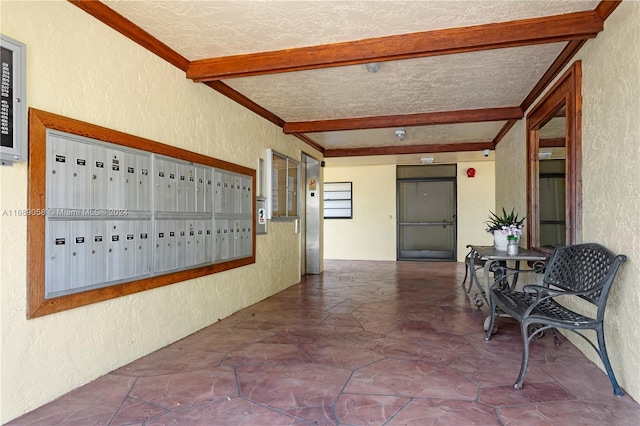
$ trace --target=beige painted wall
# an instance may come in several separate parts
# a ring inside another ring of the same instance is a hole
[[[329,219],[324,221],[324,259],[374,260],[396,260],[396,189],[395,185],[396,173],[396,165],[376,166],[330,167],[324,167],[324,182],[352,182],[353,204],[353,219]]]
[[[348,181],[353,182],[353,219],[324,220],[324,258],[329,259],[396,260],[396,165],[375,166],[326,167],[324,172],[325,182],[337,182]],[[457,242],[457,260],[462,262],[467,252],[466,244],[492,244],[492,239],[484,230],[488,212],[494,208],[494,161],[483,161],[458,163],[457,190],[458,235]],[[477,173],[475,178],[468,178],[465,171],[471,167],[475,168]]]
[[[31,320],[26,320],[26,277],[29,266],[26,256],[26,218],[0,216],[0,296],[2,325],[1,362],[1,406],[0,423],[4,423],[108,372],[198,330],[300,281],[300,240],[292,222],[269,223],[269,235],[257,236],[256,264]],[[1,27],[4,34],[27,44],[27,100],[29,106],[140,136],[253,168],[269,147],[297,159],[302,149],[317,157],[322,157],[293,137],[284,135],[279,128],[203,85],[190,82],[181,71],[122,36],[66,1],[20,2],[2,1]],[[27,166],[22,163],[0,168],[0,209],[25,209],[27,197]]]
[[[627,254],[628,260],[619,273],[609,299],[605,321],[607,345],[613,369],[621,385],[636,401],[640,401],[640,351],[640,285],[640,263],[638,256],[640,252],[640,142],[640,79],[640,2],[624,1],[605,22],[605,30],[595,39],[589,40],[573,60],[582,60],[583,76],[582,94],[583,98],[582,134],[583,174],[583,241],[600,243],[616,253]],[[525,123],[521,120],[497,146],[496,189],[496,205],[513,205],[525,211],[525,190],[526,132]],[[569,335],[572,340],[591,360],[601,365],[593,349],[579,338]],[[571,305],[576,308],[587,309],[583,306]]]
[[[495,180],[496,184],[495,193],[495,204],[494,208],[499,212],[503,207],[509,212],[513,207],[516,213],[521,217],[526,217],[526,129],[524,120],[519,120],[512,128],[496,147],[495,155],[496,159],[495,174]],[[523,247],[526,243],[527,227],[523,227],[523,234],[520,240]]]
[[[488,219],[489,211],[494,211],[495,199],[495,161],[482,161],[480,162],[472,162],[458,163],[457,190],[457,198],[458,202],[457,209],[458,228],[457,247],[457,262],[463,262],[468,250],[465,246],[469,244],[480,245],[493,245],[493,237],[485,231],[486,227],[484,222]],[[475,178],[468,178],[466,172],[467,168],[476,168],[476,174]]]

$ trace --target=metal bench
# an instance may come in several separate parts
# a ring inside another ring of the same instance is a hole
[[[605,342],[603,323],[606,304],[610,289],[620,265],[627,259],[624,255],[615,255],[601,245],[592,243],[557,247],[547,265],[542,285],[526,285],[522,292],[498,282],[491,288],[489,302],[491,313],[489,325],[485,339],[490,340],[495,321],[497,308],[520,322],[523,342],[523,354],[521,368],[517,381],[514,386],[518,390],[522,388],[528,364],[530,342],[548,329],[562,328],[574,332],[586,340],[596,351],[603,363],[613,388],[614,394],[620,397],[624,394],[617,382],[608,357]],[[561,297],[578,297],[596,306],[597,310],[594,318],[577,313],[560,304],[557,299]],[[597,336],[597,348],[580,330],[594,329]]]

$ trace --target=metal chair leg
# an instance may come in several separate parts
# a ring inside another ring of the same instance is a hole
[[[617,396],[623,396],[624,394],[617,381],[611,366],[606,348],[605,342],[604,331],[602,326],[597,329],[596,330],[599,349],[599,354],[611,383],[613,388],[614,394]]]
[[[525,320],[521,324],[521,331],[523,342],[523,354],[521,368],[517,381],[513,387],[517,390],[521,390],[523,386],[524,379],[527,371],[528,366],[529,354],[529,346],[530,340],[528,332],[528,324]]]
[[[485,337],[485,341],[490,340],[491,336],[494,332],[495,321],[496,313],[496,306],[493,302],[490,295],[487,295],[487,299],[489,304],[490,311],[489,324],[486,324],[486,319],[485,322],[486,327],[485,329],[486,333]]]
[[[465,273],[464,278],[461,285],[462,285],[463,289],[467,290],[465,284],[468,276],[469,270],[469,263],[468,265],[467,260],[465,257]]]

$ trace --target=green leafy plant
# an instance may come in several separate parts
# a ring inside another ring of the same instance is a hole
[[[505,228],[515,227],[520,228],[522,227],[526,218],[524,217],[520,219],[515,212],[515,208],[508,214],[504,208],[502,208],[502,214],[498,215],[495,213],[490,211],[489,220],[484,223],[487,225],[487,232],[492,232],[496,230],[501,230]]]

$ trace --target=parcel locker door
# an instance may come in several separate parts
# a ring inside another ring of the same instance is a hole
[[[243,176],[242,180],[243,184],[243,192],[242,209],[241,213],[248,214],[252,213],[252,197],[253,192],[252,189],[252,177]]]
[[[107,174],[108,178],[107,182],[108,204],[107,209],[122,209],[124,202],[123,184],[124,180],[124,152],[114,149],[108,149],[109,160]]]
[[[129,210],[137,210],[139,193],[138,192],[138,163],[136,154],[125,152],[123,155],[123,184],[122,188],[123,194],[123,208]]]
[[[186,212],[194,213],[197,211],[196,204],[196,197],[197,181],[196,170],[195,166],[187,164],[188,165],[184,165],[186,171],[187,179],[186,207]]]
[[[173,229],[170,231],[170,235],[172,235],[175,240],[174,251],[176,257],[176,261],[175,268],[182,268],[186,266],[187,259],[186,258],[187,249],[186,246],[187,235],[186,228],[186,220],[175,220]]]
[[[135,238],[137,225],[137,221],[123,221],[123,250],[122,254],[123,258],[123,278],[129,278],[135,276],[136,270],[136,243]]]
[[[114,281],[122,279],[124,276],[124,261],[124,246],[125,230],[122,221],[106,221],[107,235],[107,261],[108,281]]]
[[[252,220],[244,219],[242,224],[243,236],[243,242],[241,256],[246,257],[251,256],[252,252],[252,233],[251,228]]]
[[[238,214],[242,213],[243,193],[242,177],[239,175],[233,175],[233,183],[234,187],[233,196],[233,208],[232,213]]]
[[[195,249],[194,260],[193,265],[199,265],[205,263],[206,252],[205,241],[205,220],[199,220],[195,222]]]
[[[72,182],[70,186],[67,190],[71,190],[73,199],[70,207],[76,209],[91,209],[91,153],[93,149],[93,145],[82,143],[75,143],[71,167],[72,167]]]
[[[165,195],[164,206],[166,211],[172,212],[179,211],[179,196],[180,188],[179,173],[180,175],[179,165],[170,160],[165,160],[166,177],[165,184],[166,183],[164,197]]]
[[[196,264],[196,225],[194,220],[186,220],[185,223],[186,240],[185,253],[185,266],[191,266]]]
[[[187,193],[188,181],[187,170],[185,165],[181,163],[175,165],[177,172],[178,185],[177,188],[177,212],[187,212]]]
[[[71,191],[73,168],[73,151],[71,142],[66,139],[56,136],[51,136],[47,144],[47,201],[47,207],[54,208],[69,208],[73,203],[73,191]]]
[[[229,258],[229,237],[228,220],[224,219],[216,219],[215,224],[216,231],[215,252],[215,260],[219,262],[219,261],[223,261]]]
[[[213,237],[212,235],[213,243],[213,262],[218,262],[221,260],[222,234],[221,220],[215,218],[213,229]]]
[[[150,220],[142,220],[140,221],[136,221],[136,231],[135,235],[136,241],[136,258],[135,263],[136,267],[135,272],[135,276],[142,276],[150,273],[151,251],[151,224]]]
[[[155,222],[155,226],[154,241],[155,247],[154,270],[157,271],[162,271],[166,270],[166,261],[165,263],[168,237],[166,226],[166,221],[158,220]]]
[[[167,227],[168,241],[167,246],[167,250],[165,253],[166,270],[170,270],[179,267],[178,264],[179,254],[182,249],[179,243],[179,237],[180,222],[182,221],[176,220],[166,220]]]
[[[156,271],[168,271],[176,268],[176,256],[177,240],[174,220],[158,220],[156,223]]]
[[[195,179],[196,187],[196,199],[195,212],[205,212],[205,198],[206,200],[205,186],[206,182],[205,169],[204,167],[196,167],[195,169],[196,175]]]
[[[235,252],[237,257],[242,257],[244,252],[246,227],[244,227],[244,220],[236,220],[236,230],[237,234],[236,239],[237,246]]]
[[[214,261],[214,247],[215,229],[213,228],[213,224],[211,220],[205,220],[205,262],[210,263]]]
[[[213,193],[213,168],[207,167],[202,169],[204,182],[203,189],[204,189],[203,206],[202,212],[212,212],[213,200],[212,201]]]
[[[109,167],[108,150],[99,146],[91,146],[92,155],[90,168],[91,178],[91,208],[95,210],[104,209],[109,207],[107,199],[108,195],[107,190],[107,182],[108,178],[107,171],[107,167]]]
[[[250,220],[247,220],[248,245],[247,248],[247,256],[251,256],[255,253],[253,253],[254,240],[253,238],[254,234],[253,230],[254,222],[251,218]]]
[[[103,221],[88,221],[91,228],[89,244],[91,244],[90,261],[91,266],[90,271],[91,276],[90,280],[90,284],[96,284],[106,282],[108,281],[108,266],[107,262],[108,256],[108,238],[106,232],[106,228],[107,224]]]
[[[151,182],[151,157],[147,155],[141,155],[137,157],[138,166],[137,164],[136,174],[138,181],[138,200],[137,209],[143,211],[151,211],[151,191],[152,187]]]
[[[71,251],[69,268],[70,272],[70,289],[78,289],[90,285],[92,280],[91,263],[91,256],[90,252],[91,248],[90,238],[91,234],[91,221],[74,221],[69,223],[70,229],[70,249]]]
[[[225,213],[231,213],[233,210],[233,179],[230,174],[225,172],[222,176],[223,187],[222,212]]]
[[[228,230],[229,234],[228,235],[229,246],[227,258],[232,258],[236,257],[236,240],[237,236],[236,231],[236,221],[231,219],[228,222]]]
[[[223,176],[221,171],[217,169],[214,169],[213,176],[214,176],[213,181],[213,203],[214,213],[222,213],[223,188],[223,184],[222,179]]]
[[[47,262],[46,261],[45,298],[51,297],[56,293],[68,289],[70,282],[70,270],[69,272],[71,246],[70,241],[70,229],[69,222],[50,220],[46,222],[48,237],[48,242],[46,250]]]
[[[155,158],[154,165],[154,174],[153,179],[155,191],[154,196],[155,201],[154,202],[156,211],[165,211],[165,193],[169,177],[167,171],[167,165],[166,161],[160,158]]]

